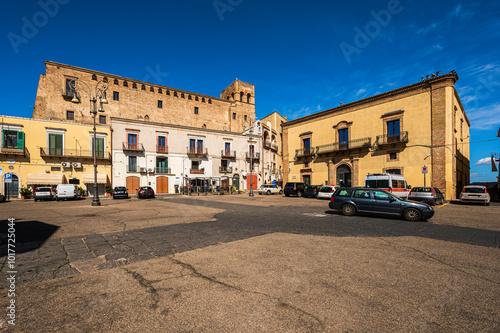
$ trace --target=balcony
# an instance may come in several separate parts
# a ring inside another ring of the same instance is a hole
[[[188,158],[189,157],[207,157],[208,155],[208,150],[207,148],[203,149],[192,149],[188,148],[187,151]]]
[[[297,149],[296,152],[296,157],[300,158],[301,157],[315,156],[314,155],[314,148],[310,149]]]
[[[275,144],[269,141],[264,141],[264,148],[266,148],[277,151],[278,150],[278,146]]]
[[[40,156],[43,157],[66,158],[69,159],[93,159],[94,157],[93,150],[74,149],[50,148],[46,148],[40,147]],[[96,160],[111,160],[111,154],[107,152],[103,151],[96,151]]]
[[[139,167],[138,169],[137,165],[127,165],[126,168],[127,172],[139,172]]]
[[[204,174],[205,172],[205,170],[203,169],[190,169],[190,174]]]
[[[325,154],[340,154],[347,153],[353,150],[363,149],[367,149],[371,147],[371,140],[370,136],[365,138],[357,139],[344,142],[340,142],[318,146],[316,148],[316,154],[320,155]]]
[[[164,154],[168,153],[168,147],[164,146],[156,146],[156,152],[159,153],[164,153]]]
[[[27,156],[28,154],[27,150],[25,147],[21,148],[17,148],[17,146],[8,146],[0,148],[0,155],[4,155],[23,156]]]
[[[231,159],[236,159],[236,151],[228,151],[222,150],[221,152],[221,156],[222,158]]]
[[[374,145],[376,146],[393,145],[403,143],[407,143],[408,141],[408,133],[409,132],[406,131],[399,133],[399,135],[390,134],[380,135],[378,136]]]
[[[128,142],[123,142],[123,150],[126,151],[131,151],[142,152],[144,151],[144,147],[142,143],[137,143],[133,144]]]
[[[246,152],[246,159],[251,160],[249,159],[256,160],[260,160],[260,153],[254,153]]]
[[[219,169],[219,173],[231,173],[233,172],[233,168],[231,167],[224,167],[220,166]]]
[[[156,167],[155,170],[156,174],[171,174],[171,168],[163,167]]]

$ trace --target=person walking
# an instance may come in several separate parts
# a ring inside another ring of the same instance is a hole
[[[340,183],[340,187],[345,187],[345,184],[343,180],[341,178]]]

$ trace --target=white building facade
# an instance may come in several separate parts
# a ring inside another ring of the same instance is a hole
[[[262,143],[262,130],[259,122],[255,122],[254,126],[243,133],[237,133],[169,124],[156,123],[140,120],[134,120],[111,117],[113,163],[112,178],[113,186],[126,186],[130,195],[135,195],[137,189],[141,186],[151,186],[157,194],[168,193],[178,193],[181,187],[194,188],[198,191],[212,191],[219,187],[226,190],[250,190],[250,182],[255,190],[263,182]],[[250,170],[252,164],[254,170]]]

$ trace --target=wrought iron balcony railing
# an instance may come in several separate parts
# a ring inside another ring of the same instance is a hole
[[[194,149],[188,148],[187,151],[187,155],[190,156],[207,156],[208,154],[208,150],[207,148],[203,149]]]
[[[59,148],[53,148],[49,147],[49,148],[40,147],[40,156],[45,157],[59,157],[81,159],[94,159],[94,154],[93,150],[73,149],[63,148],[65,149]],[[111,160],[111,153],[104,151],[96,151],[96,158],[100,160]]]
[[[278,146],[275,144],[269,141],[264,141],[264,147],[274,150],[278,151]]]
[[[296,156],[299,157],[313,156],[314,154],[314,148],[307,149],[301,148],[303,149],[296,149]]]
[[[407,143],[408,141],[408,133],[407,131],[403,131],[398,134],[391,134],[379,135],[376,140],[375,145],[385,145],[403,143]]]
[[[171,168],[165,167],[156,167],[155,170],[156,173],[159,174],[171,174]]]
[[[205,170],[203,169],[190,169],[190,174],[204,174],[205,172]]]
[[[322,145],[316,147],[316,154],[326,154],[347,151],[354,149],[369,148],[371,147],[371,138],[369,137],[353,140]]]
[[[221,153],[221,157],[224,158],[229,158],[233,159],[236,158],[236,151],[230,151],[222,150]]]
[[[142,143],[137,143],[123,142],[123,150],[134,151],[144,151],[144,147]]]
[[[156,152],[159,153],[166,153],[164,154],[168,153],[168,147],[164,146],[157,146],[156,148]]]
[[[260,158],[260,153],[254,153],[246,152],[246,158],[249,159],[259,160]]]
[[[219,169],[219,173],[231,173],[233,172],[233,168],[231,167],[224,167],[220,166]]]

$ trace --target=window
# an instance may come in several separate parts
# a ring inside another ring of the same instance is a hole
[[[154,87],[151,86],[150,88],[150,92],[154,92]]]
[[[355,190],[353,197],[356,198],[362,198],[369,199],[370,197],[370,195],[369,190]]]
[[[166,153],[167,151],[166,141],[166,137],[164,136],[158,136],[157,139],[157,152],[162,153]]]
[[[135,82],[132,84],[132,88],[137,89],[137,84]]]
[[[74,117],[74,111],[70,111],[68,110],[66,114],[67,121],[68,120],[72,120],[76,119]]]
[[[146,90],[146,88],[144,84],[141,85],[141,90]]]
[[[390,169],[386,170],[386,173],[393,174],[401,175],[402,173],[401,174],[401,169]]]
[[[128,82],[126,81],[124,81],[123,84],[124,87],[128,87]]]
[[[3,148],[16,149],[24,149],[24,132],[18,131],[14,131],[4,130],[3,133],[3,141],[2,139]]]
[[[96,157],[103,158],[104,158],[105,150],[105,139],[101,137],[96,137],[96,141],[95,139],[96,144],[95,148],[96,152]],[[94,142],[93,137],[92,135],[91,142],[92,152],[92,156],[95,156],[93,155],[94,149]]]
[[[176,91],[175,90],[173,96],[177,97],[178,95]]]
[[[340,189],[338,194],[335,196],[342,197],[350,197],[353,191],[352,189]]]
[[[367,188],[389,188],[389,180],[385,179],[386,180],[375,180],[371,179],[373,180],[366,180],[366,182],[365,184]]]
[[[71,79],[66,79],[66,96],[74,96],[75,90],[75,80]]]
[[[63,134],[49,133],[49,145],[48,149],[49,151],[49,155],[62,156],[63,154]]]
[[[61,167],[51,167],[51,171],[61,171]]]
[[[400,138],[400,120],[393,120],[395,121],[391,121],[387,122],[387,132],[388,142],[398,142]]]
[[[231,152],[230,147],[230,143],[226,142],[225,144],[225,148],[224,153],[225,151],[225,156],[230,156]]]
[[[242,103],[243,99],[243,92],[240,92],[240,100]]]
[[[158,108],[162,108],[163,104],[164,103],[160,100],[158,100]]]
[[[158,93],[162,94],[162,88],[158,88]]]
[[[118,101],[119,101],[119,92],[115,91],[113,93],[113,100]]]
[[[114,79],[114,84],[117,85],[119,84],[118,79]]]
[[[99,118],[99,124],[106,124],[106,116],[102,115],[100,115]]]
[[[390,200],[392,196],[389,193],[377,190],[374,190],[373,192],[373,196],[375,200],[381,200],[388,201]]]
[[[193,159],[191,169],[194,170],[199,170],[200,168],[200,161],[194,161]]]
[[[212,103],[211,99],[208,99],[208,103],[211,104]]]
[[[247,115],[244,115],[244,121],[247,121]]]
[[[190,144],[189,148],[190,146],[189,150],[190,148],[190,153],[195,153],[196,141],[195,139],[190,139]]]
[[[392,160],[397,160],[397,153],[395,152],[391,152],[393,153],[389,153],[389,159]]]
[[[92,76],[92,80],[97,80],[97,77],[94,73]]]
[[[199,100],[198,96],[195,96],[195,101],[199,101]]]
[[[128,159],[128,171],[131,172],[136,172],[137,170],[137,156],[129,156]]]
[[[199,114],[199,108],[198,107],[194,107],[194,114]]]
[[[247,94],[247,103],[251,103],[250,102],[251,95],[249,94]]]
[[[192,96],[190,95],[188,95],[188,99],[191,100],[192,100]]]
[[[166,158],[162,158],[158,157],[156,160],[156,172],[159,173],[169,173],[168,170],[168,159]]]
[[[184,93],[181,93],[181,98],[185,98],[185,97]]]
[[[129,133],[128,136],[128,142],[127,140],[128,148],[131,149],[138,149],[137,138],[137,134],[133,134]]]
[[[346,129],[341,129],[338,131],[339,135],[339,148],[342,149],[347,149],[348,147],[348,128],[344,128]]]
[[[227,171],[228,167],[228,160],[224,159],[222,159],[221,162],[221,168],[223,171]]]
[[[309,162],[305,162],[304,164],[304,168],[308,168],[309,166]]]
[[[236,113],[233,113],[232,115],[232,119],[236,119]]]
[[[197,152],[200,154],[204,153],[203,152],[203,140],[197,140]]]
[[[310,138],[305,138],[307,139],[303,139],[303,149],[305,154],[309,154],[310,152]]]

